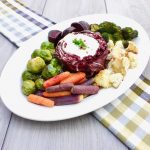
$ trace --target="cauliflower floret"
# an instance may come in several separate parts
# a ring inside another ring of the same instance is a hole
[[[117,47],[123,49],[124,49],[124,47],[121,40],[119,41],[117,41],[115,45],[115,47]]]
[[[109,40],[107,44],[108,50],[110,50],[111,51],[114,46],[115,46],[113,41],[111,40]]]
[[[112,84],[113,87],[118,88],[121,83],[123,79],[123,75],[120,73],[114,73],[116,74],[111,74],[109,79],[111,84]]]
[[[129,59],[126,57],[120,57],[122,58],[118,58],[114,59],[111,63],[112,69],[115,73],[121,73],[122,75],[126,75],[126,73],[130,65]]]
[[[131,41],[129,41],[128,47],[126,49],[127,53],[128,52],[138,53],[138,48],[137,48],[135,43]]]
[[[96,84],[99,86],[106,88],[112,87],[111,86],[109,79],[111,72],[110,70],[106,69],[101,71],[95,76],[95,78],[94,79]]]
[[[132,69],[136,67],[137,67],[138,62],[137,59],[137,55],[131,52],[128,52],[127,55],[128,59],[129,57],[130,65],[131,70]]]
[[[111,56],[112,54],[112,58],[119,58],[125,56],[125,50],[120,48],[121,47],[116,47],[116,46],[112,49]]]

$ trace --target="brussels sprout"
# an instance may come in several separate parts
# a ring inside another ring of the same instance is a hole
[[[50,64],[46,66],[42,72],[42,75],[44,79],[47,79],[56,75],[59,73],[57,69],[53,66]]]
[[[117,32],[113,34],[114,43],[115,42],[116,42],[120,40],[123,40],[123,36],[122,36],[121,32]]]
[[[51,49],[55,49],[54,44],[54,43],[47,41],[43,42],[41,45],[41,49],[46,49],[50,50]]]
[[[105,32],[101,34],[102,36],[106,41],[107,42],[110,40],[114,41],[112,34],[110,34]]]
[[[35,49],[31,55],[32,58],[38,57],[39,55],[40,49]]]
[[[122,40],[122,45],[123,43],[124,48],[127,48],[129,44],[129,42],[125,40]]]
[[[38,57],[34,58],[33,58],[28,61],[27,66],[27,70],[30,72],[35,73],[39,73],[43,70],[45,66],[45,62],[42,58]]]
[[[99,31],[100,28],[98,24],[91,24],[90,26],[90,30],[93,32],[95,32]]]
[[[46,62],[51,60],[52,58],[52,56],[49,50],[40,50],[39,53],[39,57],[43,58]]]
[[[25,80],[27,81],[23,81],[22,86],[22,90],[23,94],[28,96],[30,94],[34,93],[36,90],[35,83],[31,80]]]
[[[35,81],[35,85],[37,89],[42,89],[43,87],[44,79],[40,78]]]
[[[35,81],[38,77],[38,75],[32,73],[26,70],[22,73],[22,79],[23,81],[27,80],[31,80]]]
[[[52,66],[56,67],[60,65],[60,63],[58,59],[57,58],[53,58],[50,63]]]
[[[112,22],[105,21],[99,25],[99,29],[100,33],[106,32],[109,33],[114,34],[116,32],[120,32],[121,31],[121,27],[116,25],[117,24],[112,23]]]
[[[125,40],[131,40],[137,37],[138,35],[138,31],[133,29],[130,27],[126,27],[122,29],[122,33]]]

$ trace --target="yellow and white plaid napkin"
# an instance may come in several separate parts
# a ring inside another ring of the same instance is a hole
[[[137,80],[138,81],[134,84],[133,84],[129,90],[111,103],[98,110],[94,112],[94,116],[105,126],[115,135],[125,144],[131,149],[142,150],[150,150],[150,103],[149,105],[150,99],[150,80],[147,79],[142,76]]]
[[[147,102],[150,102],[150,81],[145,78],[142,75],[135,84],[125,93],[117,99],[111,103],[100,109],[94,112],[94,116],[103,124],[115,135],[124,143],[131,149],[142,150],[150,150],[150,104]],[[39,15],[32,11],[28,8],[12,0],[0,0],[0,32],[8,38],[12,42],[16,45],[19,46],[25,41],[37,33],[51,25],[55,23]]]

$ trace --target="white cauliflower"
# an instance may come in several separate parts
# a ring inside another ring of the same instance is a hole
[[[107,44],[108,51],[109,49],[111,51],[114,46],[115,46],[113,41],[111,40],[109,40]]]
[[[112,70],[116,73],[121,73],[122,75],[126,75],[126,73],[130,65],[130,62],[128,58],[126,57],[120,57],[122,58],[117,58],[112,61],[111,64]]]
[[[132,69],[136,67],[137,67],[138,62],[137,59],[137,55],[131,52],[129,52],[128,51],[127,56],[130,62],[130,68]]]
[[[103,69],[105,70],[100,71],[95,77],[94,79],[96,84],[99,86],[106,88],[112,87],[111,86],[109,79],[111,72],[111,71],[107,69]]]
[[[115,44],[115,48],[116,47],[123,49],[124,49],[124,47],[121,40],[119,42],[118,40]]]
[[[114,73],[116,74],[111,74],[109,78],[110,82],[113,87],[118,88],[121,83],[123,79],[123,75],[120,73]]]
[[[135,43],[131,41],[129,41],[129,44],[127,48],[126,49],[127,53],[128,52],[138,53],[138,49]]]

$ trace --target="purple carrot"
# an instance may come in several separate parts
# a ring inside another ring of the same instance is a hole
[[[92,78],[88,80],[81,84],[79,85],[92,85],[94,82],[94,78]]]
[[[74,95],[70,96],[67,96],[55,98],[53,99],[56,106],[65,105],[74,104],[78,103],[83,99],[83,95]]]
[[[47,88],[46,87],[46,92],[55,92],[66,91],[70,91],[73,86],[74,86],[73,83],[62,83],[64,84],[54,85],[56,86],[51,86]]]
[[[72,87],[71,92],[73,94],[85,94],[89,95],[98,93],[99,89],[99,87],[98,86],[88,85],[76,85]]]

